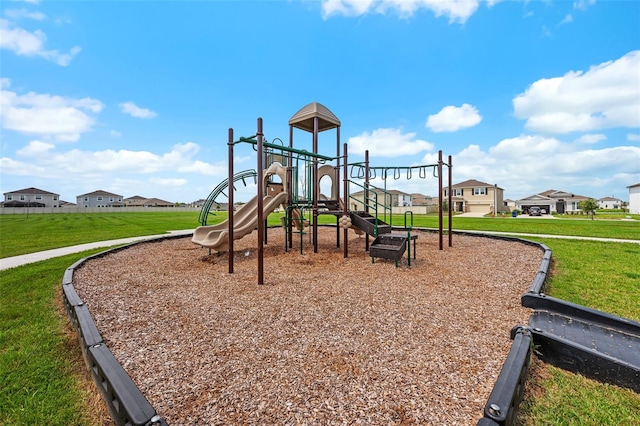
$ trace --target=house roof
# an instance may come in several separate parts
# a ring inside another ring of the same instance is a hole
[[[12,191],[4,193],[4,195],[13,194],[24,194],[45,195],[60,195],[55,193],[54,193],[36,188],[32,187],[23,189],[20,190]]]
[[[484,182],[473,179],[471,179],[452,185],[452,188],[463,188],[484,187],[492,187],[495,185]],[[447,189],[446,185],[444,188]],[[504,189],[499,187],[498,187],[500,189]]]
[[[554,202],[560,199],[565,199],[582,200],[590,198],[581,195],[577,195],[569,192],[552,189],[546,191],[523,198],[517,201],[519,202],[526,201],[545,201]]]
[[[597,201],[623,201],[619,199],[614,197],[604,197],[602,198],[601,198]]]
[[[89,196],[112,196],[121,197],[121,195],[112,193],[105,191],[101,190],[97,190],[89,193],[78,195],[78,197]]]
[[[629,186],[627,186],[627,188],[631,188],[638,187],[640,186],[640,182]]]
[[[427,205],[434,204],[434,199],[433,197],[418,193],[412,193],[411,196],[412,204],[417,206],[418,205]]]
[[[590,198],[581,195],[577,195],[573,193],[565,191],[550,189],[552,190],[548,190],[541,193],[540,194],[548,197],[556,199],[557,198],[570,198],[585,199]]]

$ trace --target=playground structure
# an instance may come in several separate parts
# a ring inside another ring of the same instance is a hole
[[[294,227],[302,235],[306,226],[310,228],[314,252],[318,253],[318,228],[320,215],[333,215],[336,220],[336,247],[340,249],[342,243],[344,257],[348,258],[348,229],[353,228],[357,232],[366,234],[366,247],[373,262],[378,258],[394,260],[396,265],[407,250],[409,267],[411,263],[411,242],[414,242],[413,256],[415,260],[415,242],[418,234],[411,234],[413,216],[405,214],[403,232],[393,232],[391,195],[386,189],[386,179],[391,173],[396,180],[404,171],[408,180],[414,171],[424,180],[429,169],[439,182],[439,246],[443,250],[443,167],[448,166],[449,198],[447,206],[451,206],[451,156],[444,162],[440,150],[438,164],[404,167],[370,167],[369,152],[365,151],[365,162],[349,164],[346,142],[341,153],[340,134],[341,122],[329,109],[317,102],[312,102],[299,110],[289,121],[289,146],[266,141],[264,136],[262,119],[258,117],[256,135],[235,140],[233,128],[228,131],[228,178],[214,189],[204,204],[199,218],[201,225],[195,231],[191,242],[218,252],[228,251],[229,273],[233,273],[234,241],[258,229],[258,284],[264,284],[264,245],[266,241],[266,217],[280,207],[284,208],[283,225],[287,238],[284,249],[293,248]],[[257,153],[257,171],[250,170],[233,174],[234,145],[249,142]],[[234,182],[260,177],[256,196],[234,212]],[[224,193],[224,188],[228,188],[228,220],[210,227],[206,221],[217,196]],[[319,153],[319,133],[331,129],[336,130],[336,149],[334,157]],[[293,144],[294,128],[312,134],[312,152],[296,149]],[[364,198],[358,201],[350,195],[350,184],[363,190]],[[320,192],[321,180],[330,179],[330,191],[328,196]],[[369,182],[379,174],[384,182],[384,188],[376,188]],[[452,246],[452,213],[449,207],[449,246]],[[363,207],[359,210],[349,210],[349,203],[354,200]],[[369,237],[374,237],[373,244],[369,244]]]

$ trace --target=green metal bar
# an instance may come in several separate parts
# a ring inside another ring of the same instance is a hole
[[[320,154],[315,154],[311,152],[305,150],[301,150],[271,143],[263,142],[263,146],[267,148],[277,149],[285,152],[289,152],[301,155],[309,156],[309,157],[323,160],[328,161],[333,161],[339,157],[333,157],[327,156]],[[256,137],[254,136],[246,138],[241,136],[240,140],[233,143],[245,142],[253,144],[257,144],[257,140],[252,139]]]

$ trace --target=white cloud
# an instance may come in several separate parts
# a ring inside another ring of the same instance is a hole
[[[444,16],[449,18],[449,23],[465,23],[468,18],[475,13],[479,5],[479,0],[451,0],[447,1],[437,0],[323,0],[322,5],[323,16],[325,19],[333,15],[358,16],[369,13],[387,14],[389,11],[398,13],[402,17],[410,17],[420,9],[426,9],[432,11],[436,17]],[[487,3],[490,7],[498,1],[490,0]]]
[[[55,145],[50,143],[35,140],[30,142],[27,146],[17,151],[17,155],[25,157],[36,157],[45,154],[55,148]]]
[[[121,137],[121,133],[117,131],[113,130],[110,131],[110,136],[115,137],[113,138],[117,138]]]
[[[514,115],[518,118],[526,120],[526,128],[535,131],[549,133],[567,133],[575,131],[585,132],[599,129],[615,127],[640,127],[640,51],[633,51],[614,61],[609,61],[592,67],[587,71],[571,71],[560,77],[541,79],[530,85],[525,92],[520,94],[513,99]]]
[[[434,132],[454,132],[465,128],[472,127],[480,123],[482,119],[482,117],[474,106],[466,103],[459,107],[451,106],[446,106],[436,114],[428,116],[425,126]]]
[[[627,140],[630,141],[640,141],[640,134],[636,134],[630,133],[628,134],[627,135]]]
[[[607,139],[605,135],[601,134],[586,134],[579,137],[576,141],[577,143],[586,144],[594,144],[600,141],[605,140]]]
[[[576,0],[578,1],[574,1],[573,6],[574,9],[583,11],[587,9],[596,3],[596,0]]]
[[[560,23],[561,25],[573,22],[573,18],[571,14],[567,14]]]
[[[81,51],[80,47],[76,46],[70,49],[68,53],[61,53],[57,50],[45,50],[46,35],[40,30],[36,30],[31,32],[15,26],[9,21],[4,19],[0,19],[0,48],[11,50],[20,56],[37,56],[56,63],[61,66],[65,66],[69,65],[72,59]]]
[[[54,152],[52,144],[36,141],[32,141],[25,147],[17,151],[18,155],[27,157],[29,161],[18,161],[8,158],[2,158],[3,174],[20,174],[20,169],[31,170],[37,170],[39,176],[43,178],[63,178],[89,176],[101,176],[103,180],[108,180],[110,174],[115,176],[126,173],[143,174],[152,174],[166,172],[195,173],[210,176],[222,176],[228,171],[225,163],[209,164],[193,159],[199,151],[199,146],[191,142],[173,145],[171,151],[161,154],[157,154],[146,151],[117,150],[89,151],[74,149],[63,152]]]
[[[16,20],[24,18],[29,19],[38,20],[42,20],[46,19],[46,15],[41,12],[35,11],[31,11],[23,8],[21,9],[6,9],[4,12],[5,15],[10,18]]]
[[[402,133],[401,129],[386,128],[382,128],[373,131],[372,133],[364,132],[358,136],[350,137],[348,141],[348,146],[349,154],[357,154],[362,155],[368,150],[375,153],[376,157],[395,157],[407,155],[414,155],[423,151],[432,151],[434,147],[432,143],[415,138],[417,133]]]
[[[103,105],[100,101],[89,98],[76,99],[46,94],[38,94],[31,92],[21,95],[9,90],[1,90],[0,95],[0,117],[2,124],[2,128],[23,133],[54,137],[59,141],[77,141],[82,133],[89,131],[94,123],[94,118],[86,113],[98,113],[103,109]],[[3,79],[2,87],[9,87],[9,79]]]
[[[183,187],[187,185],[188,181],[183,178],[149,178],[149,182],[155,185],[165,187]]]
[[[588,149],[585,145],[565,142],[554,138],[537,135],[521,135],[513,138],[507,138],[486,150],[481,149],[478,145],[470,145],[458,153],[453,155],[453,169],[454,183],[470,179],[474,179],[497,185],[506,190],[506,197],[518,199],[550,189],[567,190],[581,195],[599,197],[607,194],[600,192],[602,188],[620,187],[622,192],[624,187],[623,183],[630,176],[640,177],[640,147],[622,146],[597,149]],[[424,165],[435,163],[435,157],[430,154],[423,158]],[[624,181],[620,176],[628,176]]]
[[[157,116],[157,113],[148,109],[142,108],[139,107],[132,102],[128,101],[130,102],[121,103],[120,106],[122,112],[130,115],[136,118],[153,118]]]

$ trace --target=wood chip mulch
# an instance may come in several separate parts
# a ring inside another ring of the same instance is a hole
[[[93,316],[105,342],[159,414],[171,425],[212,424],[243,424],[404,425],[413,424],[470,425],[477,423],[511,345],[510,328],[528,322],[529,310],[520,306],[520,296],[528,289],[537,272],[542,254],[538,248],[519,243],[472,236],[453,235],[453,246],[439,250],[437,233],[419,232],[416,258],[408,268],[406,254],[397,269],[392,261],[378,259],[373,264],[365,249],[365,238],[349,232],[349,259],[343,259],[343,248],[336,248],[336,229],[320,228],[318,253],[314,253],[307,234],[303,237],[304,253],[299,252],[300,236],[294,235],[294,248],[285,253],[283,229],[270,229],[264,259],[265,285],[257,285],[257,232],[235,242],[234,274],[228,274],[228,254],[213,254],[183,238],[144,243],[87,262],[74,273],[73,284]]]

